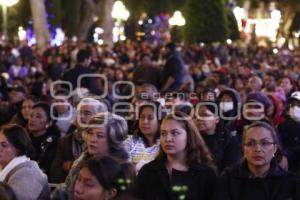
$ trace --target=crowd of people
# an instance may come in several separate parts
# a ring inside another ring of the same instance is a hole
[[[182,199],[229,200],[267,199],[274,200],[300,200],[300,52],[283,48],[275,51],[271,48],[252,46],[248,48],[243,48],[233,45],[205,45],[201,44],[185,45],[170,43],[160,46],[144,42],[138,43],[128,41],[110,46],[67,41],[58,47],[47,46],[43,51],[35,46],[29,47],[25,41],[19,45],[3,44],[0,49],[0,200],[17,199],[22,200],[45,199],[106,200],[113,199],[178,200]]]

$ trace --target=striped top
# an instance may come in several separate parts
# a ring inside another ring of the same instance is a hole
[[[158,138],[156,142],[153,146],[149,147],[146,147],[142,138],[130,135],[124,142],[124,146],[129,155],[129,161],[133,164],[135,165],[137,171],[139,171],[143,165],[155,159],[159,151],[160,146],[160,142]]]

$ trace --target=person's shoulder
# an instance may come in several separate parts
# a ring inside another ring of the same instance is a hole
[[[245,170],[243,170],[243,164],[240,162],[232,166],[228,167],[225,168],[221,174],[220,177],[235,177],[240,178],[244,175],[243,174],[246,174]],[[246,176],[246,175],[243,176],[247,177]]]
[[[206,164],[200,163],[196,163],[190,166],[190,170],[195,172],[198,173],[204,174],[208,176],[216,176],[216,173],[214,169]]]
[[[13,172],[11,176],[13,178],[24,179],[30,178],[30,180],[37,179],[41,180],[42,181],[47,179],[47,177],[42,171],[39,167],[37,163],[34,161],[27,161],[15,167],[12,171]]]
[[[163,162],[157,159],[156,159],[152,161],[151,161],[143,166],[140,171],[140,173],[150,172],[157,171],[163,168]]]

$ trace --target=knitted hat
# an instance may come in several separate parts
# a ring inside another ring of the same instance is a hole
[[[249,94],[246,99],[246,102],[258,102],[262,104],[263,104],[264,108],[267,109],[272,105],[271,101],[264,93],[260,92],[253,92]]]

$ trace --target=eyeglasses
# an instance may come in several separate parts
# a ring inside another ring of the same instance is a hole
[[[244,144],[246,147],[253,148],[257,146],[258,143],[260,146],[260,147],[265,148],[267,148],[271,146],[272,145],[276,144],[276,143],[268,141],[262,141],[258,142],[253,140],[254,141],[250,141]]]

